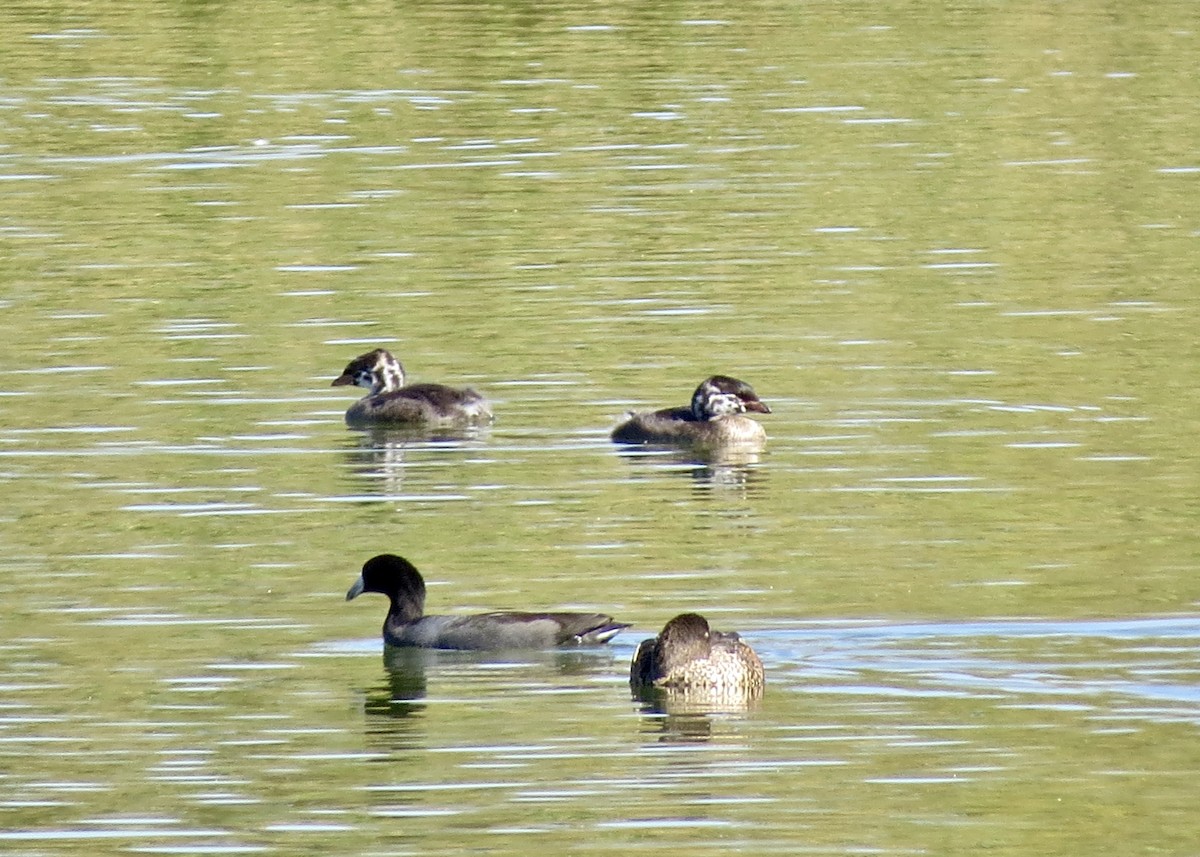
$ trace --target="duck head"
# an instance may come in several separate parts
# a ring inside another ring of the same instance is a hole
[[[691,410],[697,420],[704,421],[727,415],[749,412],[770,413],[769,407],[759,399],[749,384],[732,377],[720,375],[714,375],[702,382],[694,392],[691,403]]]
[[[693,612],[678,615],[666,624],[657,640],[658,666],[663,675],[667,675],[693,661],[706,659],[710,656],[712,644],[710,628],[706,618]]]
[[[394,554],[381,554],[370,559],[363,565],[361,574],[348,591],[346,597],[347,602],[366,592],[385,594],[391,602],[389,616],[395,615],[403,622],[415,621],[423,616],[426,589],[422,576],[408,560]]]
[[[375,395],[398,390],[404,386],[405,376],[402,364],[391,353],[384,349],[376,349],[353,359],[345,368],[340,376],[333,381],[331,386],[341,386],[352,385],[364,388],[370,391],[368,395]]]

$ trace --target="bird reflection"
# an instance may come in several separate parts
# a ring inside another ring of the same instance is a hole
[[[391,695],[391,717],[406,717],[424,710],[425,704],[419,701],[425,698],[427,691],[426,671],[431,661],[430,654],[427,650],[385,646],[383,656],[384,664],[388,674],[388,684]]]
[[[705,688],[677,689],[643,686],[633,691],[633,699],[639,704],[643,718],[641,732],[649,736],[656,736],[660,743],[706,743],[713,738],[713,724],[715,720],[750,713],[758,708],[762,696],[734,690],[720,691]]]
[[[387,676],[382,684],[366,692],[364,702],[365,728],[368,745],[375,749],[389,752],[414,750],[422,747],[424,733],[422,716],[427,706],[423,701],[427,693],[426,670],[430,654],[426,650],[385,647],[384,664]]]
[[[390,497],[401,493],[404,480],[404,464],[409,451],[442,447],[454,448],[478,439],[488,431],[487,427],[431,427],[427,426],[395,427],[380,426],[361,430],[353,430],[347,436],[345,454],[348,471],[368,488],[370,492]]]
[[[698,447],[648,444],[640,447],[626,447],[618,452],[630,464],[685,472],[691,477],[697,488],[709,491],[734,491],[744,494],[758,493],[763,486],[764,471],[758,467],[762,446],[742,444],[711,447]]]
[[[542,651],[465,651],[385,646],[382,657],[387,679],[364,693],[365,734],[369,748],[388,754],[426,749],[426,716],[430,698],[429,677],[435,679],[433,698],[474,698],[484,695],[509,696],[544,688],[549,681],[557,685],[591,685],[594,677],[608,673],[612,668],[613,654],[607,649],[557,649]]]

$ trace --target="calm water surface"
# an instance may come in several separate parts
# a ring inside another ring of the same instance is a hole
[[[7,853],[538,853],[841,854],[1194,852],[1200,712],[1196,344],[1197,33],[1184,2],[1116,10],[1089,2],[1062,9],[976,3],[936,12],[911,5],[764,3],[628,9],[582,5],[240,6],[88,3],[0,11],[6,62],[0,77],[0,522],[0,646],[0,848]],[[636,626],[604,650],[493,655],[381,653],[382,598],[342,601],[363,560],[382,549],[405,554],[426,572],[434,611],[533,606],[609,611]],[[626,668],[637,641],[686,608],[742,633],[763,656],[770,686],[760,706],[744,711],[655,710],[629,697]],[[341,419],[353,396],[328,385],[352,356],[381,344],[396,350],[415,379],[475,385],[494,399],[497,423],[464,436],[349,432]],[[699,380],[718,370],[746,379],[772,407],[764,453],[712,461],[676,452],[614,450],[606,434],[627,409],[684,403]]]

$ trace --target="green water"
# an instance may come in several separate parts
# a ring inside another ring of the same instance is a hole
[[[0,10],[0,380],[0,641],[0,843],[12,853],[612,853],[644,849],[670,853],[1191,853],[1194,848],[1198,660],[1196,240],[1197,39],[1189,3],[1128,8],[978,2],[935,11],[918,4],[258,4],[85,3]],[[606,650],[578,655],[441,656],[389,670],[379,652],[380,599],[341,600],[364,559],[383,549],[408,555],[428,576],[432,609],[600,608],[636,625]],[[767,667],[768,692],[760,708],[734,715],[654,714],[629,699],[625,672],[635,644],[681,610],[698,610],[753,643]],[[497,423],[467,438],[434,441],[347,431],[341,417],[354,396],[329,384],[352,356],[382,344],[401,356],[414,379],[476,386],[494,401]],[[680,404],[713,371],[745,378],[771,407],[762,456],[722,463],[614,450],[606,435],[627,409]]]

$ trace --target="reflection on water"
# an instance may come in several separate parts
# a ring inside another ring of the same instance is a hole
[[[484,652],[385,646],[383,659],[386,681],[364,692],[364,711],[370,744],[374,749],[408,750],[427,745],[419,720],[429,716],[430,683],[435,684],[435,695],[462,682],[464,700],[476,696],[481,686],[491,693],[497,682],[515,695],[570,693],[571,682],[582,682],[584,686],[608,676],[614,657],[607,650],[569,649],[544,651]]]
[[[403,494],[405,458],[408,446],[423,439],[403,430],[398,434],[354,430],[343,443],[346,466],[345,471],[361,489],[355,493],[381,495],[385,497],[397,497]]]
[[[385,647],[385,664],[386,680],[377,686],[364,691],[365,734],[367,748],[388,753],[419,750],[428,747],[426,729],[418,720],[426,715],[427,706],[423,701],[427,692],[426,670],[428,654],[426,650]]]
[[[641,730],[644,736],[663,743],[705,743],[713,737],[713,714],[718,713],[701,709],[693,710],[687,705],[680,711],[669,710],[656,702],[646,704],[642,711],[646,716]]]
[[[406,466],[424,467],[452,468],[458,458],[485,443],[490,429],[485,427],[449,428],[407,427],[389,428],[349,429],[344,443],[345,470],[362,489],[355,494],[379,499],[416,499],[404,492]],[[439,494],[438,499],[462,499],[461,495]]]
[[[731,491],[748,497],[762,490],[767,476],[766,471],[759,467],[761,449],[745,445],[729,445],[712,448],[697,448],[649,444],[633,447],[622,444],[618,449],[621,458],[636,467],[646,467],[655,472],[678,472],[690,476],[698,490],[711,490],[717,492]]]
[[[726,721],[735,716],[744,716],[760,707],[762,694],[752,695],[736,690],[719,691],[709,688],[673,689],[649,686],[643,686],[633,690],[633,700],[639,704],[644,718],[643,732],[665,742],[702,742],[712,738],[714,721]]]

